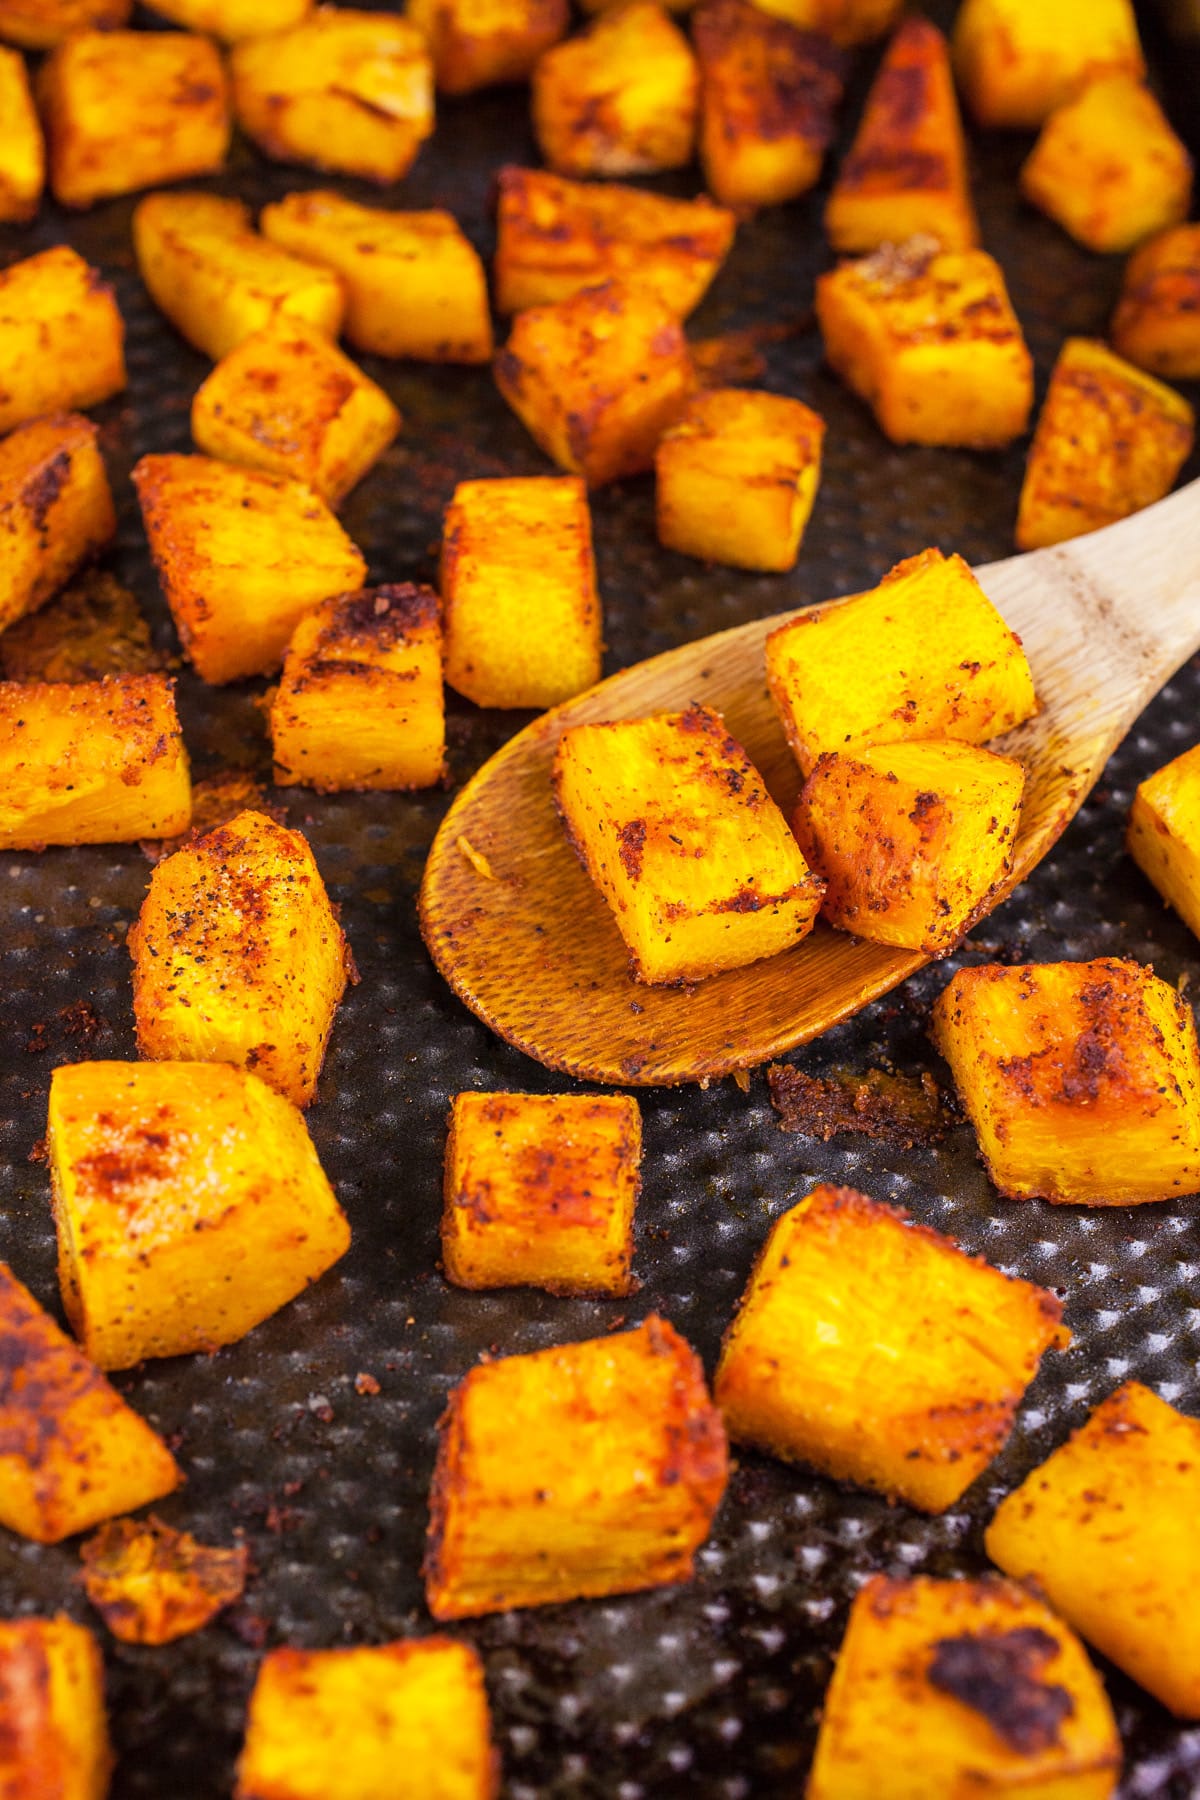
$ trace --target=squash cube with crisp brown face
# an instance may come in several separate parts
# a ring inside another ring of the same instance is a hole
[[[108,1522],[80,1547],[83,1583],[90,1604],[99,1612],[112,1635],[122,1642],[160,1646],[203,1628],[221,1609],[242,1597],[250,1554],[244,1543],[230,1549],[198,1543],[189,1533],[175,1530],[152,1515],[144,1523],[127,1518]]]
[[[112,292],[101,276],[68,246],[60,245],[0,270],[0,351],[4,367],[3,390],[0,394],[0,434],[49,412],[94,406],[125,388],[124,324]]]
[[[433,59],[438,90],[451,96],[473,92],[490,85],[527,80],[541,55],[566,34],[570,21],[569,0],[408,0],[405,16],[424,33]]]
[[[62,414],[30,422],[0,442],[0,540],[4,553],[0,566],[0,630],[43,604],[80,566],[109,542],[116,531],[115,510],[93,423],[78,414]]]
[[[957,76],[968,104],[980,125],[1034,129],[1098,73],[1119,70],[1140,78],[1145,71],[1132,0],[963,0],[955,21],[953,45]]]
[[[24,58],[16,51],[0,48],[0,222],[26,222],[34,217],[38,209],[45,179],[45,150],[41,126],[33,99]]]
[[[152,11],[187,29],[207,34],[230,44],[244,38],[283,31],[301,23],[312,12],[314,0],[152,0]]]
[[[92,1634],[64,1616],[0,1620],[0,1713],[5,1723],[0,1745],[0,1791],[11,1799],[106,1800],[114,1760],[105,1710],[103,1658]]]
[[[683,167],[691,160],[695,146],[700,93],[699,67],[686,37],[656,0],[634,0],[616,12],[604,14],[583,33],[547,51],[537,64],[532,77],[533,125],[543,157],[552,169],[564,175],[621,176]]]
[[[1200,1053],[1192,1010],[1173,988],[1136,963],[1101,958],[1093,962],[968,968],[956,975],[933,1007],[932,1036],[951,1069],[992,1181],[1009,1198],[1041,1197],[1054,1202],[1113,1205],[1172,1199],[1200,1190]]]
[[[1126,359],[1160,376],[1177,379],[1200,379],[1200,224],[1184,224],[1166,231],[1142,245],[1126,266],[1120,299],[1109,331],[1114,347]]]
[[[1196,745],[1151,775],[1138,786],[1130,813],[1126,842],[1129,853],[1165,899],[1199,938],[1200,934],[1200,745]]]
[[[72,34],[95,29],[111,30],[128,24],[134,0],[0,0],[0,37],[30,50],[49,50]]]

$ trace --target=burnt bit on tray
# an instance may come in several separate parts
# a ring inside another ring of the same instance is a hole
[[[768,369],[764,352],[767,347],[807,334],[815,327],[815,314],[809,309],[782,321],[760,324],[694,342],[690,347],[693,362],[700,385],[705,388],[716,388],[761,380]]]
[[[0,639],[0,675],[11,681],[83,683],[112,675],[153,673],[167,669],[172,660],[154,648],[148,625],[133,594],[106,571],[90,570],[68,586],[56,600],[8,628]]]
[[[813,1077],[789,1065],[772,1064],[767,1071],[770,1094],[783,1130],[821,1138],[826,1142],[839,1133],[855,1133],[905,1148],[940,1143],[955,1123],[953,1109],[933,1076],[926,1071],[916,1078],[872,1068],[861,1074],[846,1070],[834,1070],[829,1077]]]
[[[1005,1632],[968,1634],[937,1641],[928,1671],[929,1683],[981,1714],[1014,1752],[1029,1756],[1058,1745],[1061,1722],[1074,1713],[1074,1702],[1066,1687],[1043,1680],[1042,1670],[1060,1649],[1054,1638],[1038,1627],[1024,1627]]]

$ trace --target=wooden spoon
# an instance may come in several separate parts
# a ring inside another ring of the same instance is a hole
[[[635,1085],[698,1082],[753,1066],[811,1039],[898,984],[929,958],[860,940],[821,925],[796,949],[684,988],[649,987],[632,979],[627,952],[605,904],[569,848],[551,800],[550,768],[558,736],[569,726],[680,709],[695,699],[720,710],[786,812],[794,803],[801,780],[766,692],[763,669],[764,638],[793,612],[754,621],[634,665],[539,718],[492,757],[453,802],[429,853],[420,896],[421,929],[435,963],[458,996],[503,1038],[548,1067],[588,1081]],[[1012,872],[992,901],[997,905],[1051,849],[1138,714],[1200,643],[1200,480],[1129,519],[1061,546],[992,563],[975,571],[988,596],[1025,643],[1043,711],[995,746],[1022,759],[1029,777]]]

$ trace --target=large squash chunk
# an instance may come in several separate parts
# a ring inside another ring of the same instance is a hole
[[[153,0],[153,11],[190,30],[202,32],[226,42],[235,42],[243,38],[278,32],[299,24],[312,10],[313,0]]]
[[[1130,813],[1126,843],[1130,854],[1162,895],[1195,934],[1200,938],[1200,743],[1155,772],[1138,786]]]
[[[1001,1503],[985,1535],[987,1553],[1009,1574],[1038,1584],[1056,1610],[1092,1644],[1181,1718],[1200,1718],[1200,1614],[1194,1599],[1200,1580],[1200,1539],[1195,1528],[1200,1499],[1200,1421],[1177,1411],[1145,1385],[1129,1381],[1101,1402],[1082,1426]]]
[[[0,37],[31,50],[48,50],[71,34],[92,29],[110,30],[126,24],[132,11],[132,0],[0,0]]]
[[[83,1583],[90,1604],[100,1613],[111,1634],[123,1643],[163,1645],[202,1628],[221,1610],[242,1596],[250,1557],[246,1543],[229,1549],[200,1543],[187,1532],[174,1530],[152,1515],[143,1523],[127,1518],[110,1521],[80,1547]]]
[[[0,442],[0,630],[43,604],[78,568],[111,540],[116,530],[115,510],[93,423],[77,414],[64,414],[32,421]]]
[[[1,222],[25,222],[36,216],[45,180],[45,151],[42,130],[34,103],[24,58],[16,51],[0,48],[0,217]]]
[[[954,23],[954,51],[957,74],[970,108],[981,125],[1034,129],[1098,73],[1119,69],[1139,78],[1145,71],[1132,0],[963,0]]]
[[[1200,224],[1181,225],[1155,236],[1137,251],[1126,267],[1120,299],[1110,327],[1113,345],[1122,356],[1159,376],[1185,380],[1200,378]]]
[[[101,276],[70,248],[62,244],[0,270],[0,349],[4,370],[0,407],[0,434],[24,422],[58,410],[90,407],[112,396],[126,386],[123,321],[112,292]]]
[[[569,0],[409,0],[405,16],[422,31],[430,47],[439,91],[451,95],[463,94],[496,84],[527,80],[541,55],[566,34],[570,21]]]
[[[1102,959],[1087,963],[976,967],[959,971],[934,1005],[932,1020],[933,1040],[949,1064],[994,1185],[1011,1198],[1042,1197],[1055,1202],[1112,1205],[1171,1199],[1200,1190],[1200,1053],[1192,1010],[1173,988],[1136,963]]]
[[[727,1482],[727,1449],[720,1416],[710,1401],[699,1358],[667,1322],[654,1315],[634,1331],[480,1364],[453,1390],[441,1422],[425,1568],[427,1603],[435,1619],[450,1620],[519,1607],[635,1591],[688,1579]]]
[[[92,1633],[63,1616],[0,1620],[0,1714],[5,1722],[0,1744],[0,1792],[14,1800],[105,1800],[114,1761],[105,1710],[103,1660]]]
[[[306,839],[250,809],[185,846],[156,866],[143,907],[128,939],[134,962],[134,1004],[141,1055],[158,1060],[227,1062],[252,1071],[300,1107],[312,1101],[334,1016],[346,985],[348,958],[345,940]]]
[[[533,124],[542,154],[551,168],[564,175],[620,176],[682,167],[691,160],[696,142],[700,81],[698,67],[687,39],[657,0],[635,0],[618,11],[604,14],[583,33],[547,51],[535,68],[532,80]]]

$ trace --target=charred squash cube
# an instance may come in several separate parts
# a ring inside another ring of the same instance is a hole
[[[900,1580],[874,1574],[857,1593],[827,1695],[807,1794],[808,1800],[928,1800],[935,1795],[1020,1796],[1027,1800],[1108,1800],[1120,1778],[1121,1742],[1103,1682],[1073,1633],[1042,1600],[1016,1583],[991,1577],[970,1581],[923,1576]]]
[[[1053,1294],[970,1257],[951,1239],[912,1223],[904,1211],[875,1201],[854,1190],[821,1185],[775,1222],[723,1344],[713,1391],[731,1439],[866,1485],[934,1514],[954,1504],[999,1452],[1009,1436],[1018,1407],[1046,1349],[1070,1341],[1060,1325],[1061,1305]]]
[[[153,0],[153,11],[190,30],[202,32],[228,43],[285,30],[300,24],[312,10],[313,0]]]
[[[753,0],[764,12],[784,19],[797,27],[821,33],[840,46],[849,47],[868,42],[885,34],[893,26],[904,0]]]
[[[0,346],[4,368],[3,391],[0,395],[0,433],[7,433],[18,424],[61,409],[88,408],[112,396],[126,386],[123,321],[111,291],[98,272],[67,246],[60,245],[0,270]]]
[[[1157,235],[1141,247],[1127,264],[1120,298],[1111,326],[1112,343],[1121,356],[1160,376],[1181,379],[1200,379],[1200,224],[1181,225]]]
[[[436,1620],[450,1620],[513,1608],[631,1592],[691,1578],[695,1553],[707,1536],[727,1480],[727,1448],[719,1414],[710,1402],[699,1358],[667,1322],[654,1315],[634,1331],[480,1364],[453,1390],[441,1422],[425,1567],[427,1604]]]
[[[244,1589],[249,1558],[246,1544],[229,1549],[199,1543],[188,1533],[172,1529],[153,1516],[143,1523],[127,1518],[110,1521],[80,1547],[84,1586],[89,1602],[100,1613],[111,1634],[122,1642],[161,1645],[201,1629],[224,1607],[239,1599]]]
[[[992,1181],[1007,1197],[1102,1205],[1128,1204],[1172,1198],[1200,1190],[1200,1054],[1192,1011],[1175,990],[1136,963],[1103,958],[1092,962],[1005,967],[990,965],[959,971],[934,1005],[933,1040],[949,1064]]]
[[[980,125],[1034,129],[1098,73],[1119,69],[1139,78],[1145,71],[1132,0],[972,0],[963,0],[955,20],[954,49],[957,75],[968,104]]]
[[[430,47],[439,91],[452,95],[469,93],[490,85],[527,80],[541,55],[566,34],[570,20],[568,0],[410,0],[405,16],[422,31]]]
[[[94,29],[110,30],[127,24],[131,13],[133,0],[0,0],[0,37],[31,50],[49,50],[72,34]]]
[[[25,222],[33,218],[38,210],[45,179],[45,151],[42,130],[31,92],[24,58],[16,51],[0,48],[0,216],[0,222]]]
[[[1154,773],[1138,786],[1130,813],[1126,842],[1130,854],[1162,895],[1195,934],[1200,937],[1200,745],[1196,745]]]
[[[116,518],[107,477],[97,443],[97,430],[88,419],[75,414],[62,414],[30,422],[0,442],[0,630],[43,604],[82,564],[105,546],[115,534]]]
[[[564,175],[620,176],[684,167],[692,158],[696,141],[700,81],[698,67],[687,39],[657,0],[635,0],[618,11],[601,15],[585,32],[547,51],[536,65],[532,80],[533,125],[543,157],[552,169]]]
[[[92,1633],[63,1616],[0,1620],[0,1712],[6,1725],[0,1744],[0,1790],[15,1800],[38,1796],[66,1800],[105,1800],[114,1761],[105,1710],[103,1660]]]
[[[532,1284],[558,1294],[627,1295],[636,1289],[631,1277],[633,1214],[640,1187],[641,1124],[637,1102],[628,1095],[534,1095],[467,1092],[453,1098],[445,1164],[442,1252],[447,1280],[469,1289]]]

